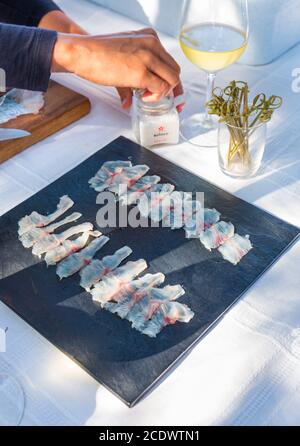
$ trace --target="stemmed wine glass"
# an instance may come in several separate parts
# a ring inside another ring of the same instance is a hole
[[[226,68],[238,60],[244,52],[247,46],[249,33],[248,0],[201,0],[201,2],[191,2],[185,14],[179,38],[181,47],[187,58],[195,65],[206,72],[207,77],[206,96],[206,103],[211,99],[215,79],[217,72]],[[216,142],[209,142],[207,135],[210,131],[217,129],[217,121],[206,111],[192,115],[182,121],[181,126],[181,134],[184,139],[198,146],[215,146]]]

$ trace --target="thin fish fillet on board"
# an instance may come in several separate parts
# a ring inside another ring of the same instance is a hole
[[[185,233],[187,238],[199,238],[203,231],[209,228],[213,224],[217,223],[219,221],[221,214],[215,209],[204,208],[204,222],[202,217],[199,218],[199,212],[190,217],[186,222],[184,227]]]
[[[171,184],[168,183],[156,184],[146,191],[138,201],[138,208],[142,217],[149,217],[152,221],[157,222],[161,221],[164,216],[163,210],[163,206],[164,200],[168,200],[169,195],[174,191],[175,186]]]
[[[90,237],[100,237],[102,234],[98,231],[89,231],[84,233],[80,236],[73,240],[66,240],[59,246],[47,252],[44,259],[47,264],[47,266],[56,264],[67,257],[79,251],[86,246]]]
[[[79,219],[83,215],[78,212],[74,212],[60,221],[51,224],[42,228],[38,228],[34,227],[27,232],[22,235],[19,238],[22,244],[26,248],[31,248],[35,243],[48,235],[52,233],[58,228],[62,226],[75,221]]]
[[[147,268],[147,264],[144,259],[140,259],[136,261],[129,261],[123,266],[119,267],[114,271],[105,276],[101,281],[97,283],[91,291],[92,296],[93,300],[100,303],[103,308],[106,303],[112,300],[118,301],[118,295],[122,292],[124,287],[136,277],[143,271]]]
[[[101,249],[109,240],[109,238],[105,236],[100,237],[95,239],[86,247],[79,252],[73,254],[68,257],[61,262],[59,264],[57,268],[56,272],[60,279],[65,278],[63,277],[68,277],[76,273],[86,266],[92,261],[93,257],[97,251]]]
[[[129,206],[130,205],[136,204],[138,199],[143,195],[145,191],[149,189],[160,181],[160,177],[156,175],[151,176],[147,175],[139,180],[128,189],[123,191],[119,196],[119,200],[121,204]]]
[[[31,214],[21,218],[19,222],[19,228],[18,232],[19,236],[21,236],[33,228],[36,227],[40,228],[48,225],[65,213],[69,209],[74,205],[74,202],[66,195],[60,198],[57,208],[54,212],[46,216],[42,215],[35,211],[34,210]]]
[[[228,261],[234,265],[237,265],[244,256],[252,249],[252,245],[249,239],[249,236],[247,235],[243,237],[236,233],[233,237],[226,241],[223,245],[218,248],[218,250],[222,255],[224,259]]]
[[[150,337],[156,337],[161,331],[165,327],[169,325],[174,324],[177,322],[181,322],[188,323],[194,317],[194,313],[187,305],[177,302],[164,302],[158,309],[151,320],[146,323],[141,332],[146,335]]]
[[[220,221],[209,228],[202,232],[200,236],[200,240],[204,247],[209,250],[216,248],[223,244],[227,240],[234,235],[234,228],[233,224],[229,222]]]
[[[146,296],[137,303],[127,315],[127,319],[132,323],[132,327],[140,331],[142,331],[146,323],[151,319],[158,309],[164,302],[169,301],[175,300],[182,296],[185,292],[181,285],[168,285],[163,288],[154,288],[150,289]]]
[[[147,295],[150,289],[159,285],[163,283],[165,279],[164,274],[160,273],[154,274],[147,274],[136,280],[129,282],[118,296],[118,302],[108,302],[105,306],[106,309],[113,313],[118,314],[122,318],[126,318],[131,309],[142,299]]]
[[[113,183],[115,177],[119,176],[125,168],[131,167],[132,163],[129,161],[106,161],[101,167],[95,175],[88,181],[92,188],[100,192],[105,190],[109,185]]]
[[[79,273],[81,277],[80,284],[86,291],[90,291],[91,287],[94,285],[106,275],[117,268],[125,258],[129,256],[132,252],[131,248],[124,246],[118,250],[112,255],[105,256],[100,260],[96,259],[92,260],[90,264],[83,268]]]
[[[77,225],[71,227],[59,234],[50,234],[45,237],[33,245],[32,254],[40,256],[44,253],[50,250],[55,248],[74,235],[94,230],[93,229],[93,223],[86,222],[81,224]]]

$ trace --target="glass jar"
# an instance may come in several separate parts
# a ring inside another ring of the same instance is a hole
[[[247,128],[234,126],[226,122],[222,123],[219,123],[218,136],[218,154],[220,169],[226,174],[235,177],[244,178],[252,176],[257,172],[261,164],[265,148],[267,131],[267,123],[262,123],[255,125],[257,126]]]
[[[137,90],[134,95],[132,118],[132,127],[138,142],[143,146],[148,148],[156,145],[167,144],[177,144],[179,139],[179,118],[178,113],[174,104],[174,97],[170,96],[162,97],[159,101],[151,102],[145,102],[142,96],[144,91]]]

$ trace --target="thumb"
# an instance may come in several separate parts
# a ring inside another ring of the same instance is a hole
[[[118,87],[117,90],[120,97],[121,102],[122,106],[123,109],[127,109],[131,107],[132,103],[132,91],[130,88]]]

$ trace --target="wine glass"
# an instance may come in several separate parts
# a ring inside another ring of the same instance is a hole
[[[182,50],[188,59],[199,68],[205,71],[207,76],[206,97],[206,103],[211,99],[216,73],[226,68],[238,60],[242,55],[247,47],[249,32],[248,0],[201,0],[201,2],[191,2],[184,16],[179,39]],[[207,109],[202,113],[198,113],[184,119],[181,124],[181,135],[184,139],[197,146],[209,147],[217,145],[217,137],[212,139],[208,137],[210,132],[217,128],[217,119],[208,114]]]

